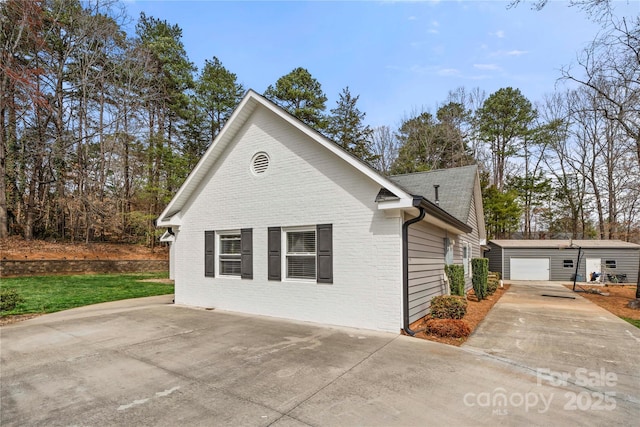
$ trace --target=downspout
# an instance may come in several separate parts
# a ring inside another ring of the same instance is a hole
[[[402,226],[402,239],[403,251],[402,255],[403,271],[403,331],[409,335],[414,336],[416,332],[411,330],[409,326],[409,309],[408,305],[409,293],[408,286],[409,288],[408,259],[409,255],[408,246],[408,230],[409,226],[420,221],[425,217],[425,209],[419,206],[418,205],[419,213],[418,217],[405,221]]]
[[[167,230],[170,235],[175,236],[174,231],[173,233],[172,227],[168,227],[168,229]]]

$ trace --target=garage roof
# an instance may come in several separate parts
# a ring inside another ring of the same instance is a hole
[[[613,248],[640,249],[640,245],[619,240],[566,240],[491,240],[490,243],[492,243],[503,248],[537,248],[564,249],[568,248],[573,244],[575,248],[580,247],[584,249],[609,248]]]

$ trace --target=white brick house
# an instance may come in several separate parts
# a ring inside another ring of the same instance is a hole
[[[448,292],[443,270],[446,260],[462,264],[464,253],[479,257],[484,230],[476,167],[458,168],[473,179],[467,208],[459,219],[422,195],[414,194],[399,181],[384,177],[347,153],[338,146],[255,92],[249,90],[233,115],[156,222],[157,226],[169,229],[162,238],[171,242],[171,277],[175,279],[175,303],[338,325],[396,332],[427,313],[430,299],[435,295]]]

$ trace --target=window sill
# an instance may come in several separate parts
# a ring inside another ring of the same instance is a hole
[[[289,278],[285,278],[280,282],[289,283],[302,283],[315,284],[317,283],[317,279],[303,279]]]

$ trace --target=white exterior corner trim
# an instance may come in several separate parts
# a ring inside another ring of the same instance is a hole
[[[157,227],[179,226],[180,222],[176,216],[182,209],[199,186],[212,165],[216,162],[226,147],[233,139],[238,130],[244,125],[258,106],[268,109],[292,126],[312,139],[381,186],[387,189],[398,196],[403,203],[407,203],[406,207],[410,207],[413,199],[411,195],[367,165],[349,154],[336,144],[273,103],[251,89],[250,88],[219,134],[211,144],[171,201],[160,215],[156,223]]]
[[[171,235],[168,230],[159,238],[160,242],[171,242],[175,241],[175,237],[172,233]]]

